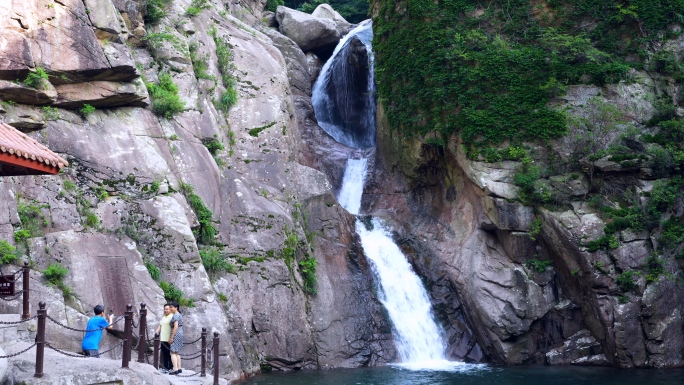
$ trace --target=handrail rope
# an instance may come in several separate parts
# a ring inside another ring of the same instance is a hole
[[[34,344],[23,350],[19,352],[8,355],[2,356],[0,356],[0,359],[9,358],[11,358],[19,355],[26,352],[36,346],[36,343],[34,343]]]
[[[113,350],[118,347],[123,345],[123,341],[120,342],[112,347],[106,350],[99,353],[100,354],[104,354],[109,352]]]
[[[137,329],[139,326],[140,319],[138,319],[138,323],[136,326],[135,321],[132,317],[131,322],[132,326]]]
[[[53,346],[48,342],[46,340],[45,344],[47,347],[57,352],[70,357],[79,358],[87,358],[88,356],[77,354],[72,353],[61,350]]]
[[[3,301],[7,301],[8,302],[13,301],[17,299],[22,295],[24,290],[20,290],[19,292],[15,293],[16,294],[12,297],[0,297]]]
[[[96,329],[79,329],[73,328],[63,324],[50,316],[46,314],[46,317],[53,322],[69,330],[75,331],[78,332],[94,332],[103,330],[110,326],[115,324],[119,322],[120,320],[124,318],[124,316],[121,316],[114,321],[110,325]]]
[[[191,342],[190,342],[185,343],[184,341],[183,345],[188,345],[193,344],[200,341],[202,338],[202,336],[199,337],[199,338]]]
[[[30,318],[18,321],[0,321],[0,324],[7,325],[19,324],[33,320],[37,318],[37,315],[30,317]]]
[[[132,336],[131,341],[131,348],[132,350],[136,350],[140,342],[140,339],[135,333],[131,332]],[[137,341],[134,346],[133,344],[133,341],[136,340],[137,338]]]

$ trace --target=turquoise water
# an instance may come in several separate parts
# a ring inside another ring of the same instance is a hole
[[[243,383],[249,385],[424,385],[572,385],[684,385],[684,369],[658,369],[621,370],[609,368],[569,367],[501,367],[481,365],[465,365],[459,370],[447,372],[443,371],[414,371],[396,367],[341,369],[322,371],[309,371],[282,373],[262,374]]]

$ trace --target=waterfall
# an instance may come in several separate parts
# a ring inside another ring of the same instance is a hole
[[[338,198],[339,203],[350,213],[355,215],[359,214],[363,189],[363,183],[365,178],[366,172],[367,159],[363,158],[359,159],[348,158],[344,174],[342,186],[339,193]]]
[[[313,86],[312,102],[317,120],[319,125],[337,141],[347,146],[355,148],[369,148],[375,146],[375,121],[376,107],[375,98],[374,63],[371,44],[372,38],[372,24],[369,20],[362,23],[347,34],[336,47],[331,57],[324,65],[318,78]]]
[[[413,271],[405,256],[394,242],[388,232],[377,218],[372,218],[372,229],[368,229],[361,221],[357,221],[356,230],[360,237],[364,252],[370,261],[374,272],[379,279],[380,287],[380,299],[387,310],[394,325],[397,346],[402,362],[421,363],[444,360],[444,348],[439,329],[432,316],[431,305],[428,295],[419,278]]]
[[[395,339],[402,367],[418,370],[462,370],[467,364],[447,361],[444,353],[445,349],[440,328],[433,318],[430,300],[426,290],[404,255],[392,239],[388,229],[376,218],[372,218],[369,228],[357,218],[356,227],[365,254],[369,260],[375,276],[379,283],[379,298],[387,310],[393,324]],[[375,113],[373,61],[370,43],[372,36],[372,26],[370,22],[364,22],[352,31],[339,43],[330,59],[324,66],[313,90],[312,100],[319,125],[339,142],[353,148],[366,148],[375,146]],[[339,203],[352,214],[358,215],[361,207],[363,188],[367,170],[367,158],[349,157],[347,161],[342,183],[338,198]],[[360,60],[351,60],[352,53],[366,59],[366,70],[358,66]],[[361,43],[364,47],[365,55],[349,46]],[[349,69],[356,64],[357,69]]]

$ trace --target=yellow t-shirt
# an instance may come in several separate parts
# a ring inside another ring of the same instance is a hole
[[[173,316],[173,314],[169,314],[169,315],[163,317],[160,322],[161,327],[160,334],[160,341],[168,342],[171,332],[170,322]]]

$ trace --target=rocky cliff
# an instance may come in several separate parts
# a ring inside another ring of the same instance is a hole
[[[379,90],[378,151],[373,178],[366,186],[365,211],[392,221],[398,239],[417,271],[427,279],[435,309],[448,333],[450,351],[454,356],[510,364],[538,363],[638,367],[671,367],[684,365],[682,350],[683,327],[681,163],[676,159],[682,148],[680,62],[682,42],[681,26],[675,23],[679,9],[669,2],[660,10],[635,5],[631,17],[621,18],[613,2],[555,2],[533,1],[478,3],[390,1],[374,3]],[[604,71],[621,74],[614,79]]]
[[[279,9],[277,21],[287,36],[262,24],[264,2],[103,0],[5,1],[0,7],[0,78],[1,120],[25,132],[68,159],[70,166],[58,176],[12,177],[0,179],[0,238],[16,248],[19,261],[31,262],[32,314],[39,300],[48,302],[48,314],[70,327],[83,328],[94,304],[103,303],[120,314],[126,303],[146,302],[151,326],[157,323],[165,300],[179,299],[184,312],[187,339],[198,337],[201,326],[221,334],[221,369],[223,377],[235,379],[273,368],[283,370],[326,367],[350,367],[388,362],[394,355],[389,323],[372,289],[369,268],[355,240],[352,218],[336,203],[329,180],[312,154],[330,151],[331,140],[316,125],[310,100],[312,80],[308,61],[318,60],[314,51],[324,55],[351,26],[332,10],[318,18]],[[80,336],[49,322],[46,338],[58,348],[75,352],[80,350]],[[2,312],[20,312],[20,302],[0,302]],[[191,368],[199,364],[193,360],[183,365]],[[111,335],[105,347],[117,342]],[[314,38],[325,31],[325,40]],[[50,274],[64,268],[65,274]]]

